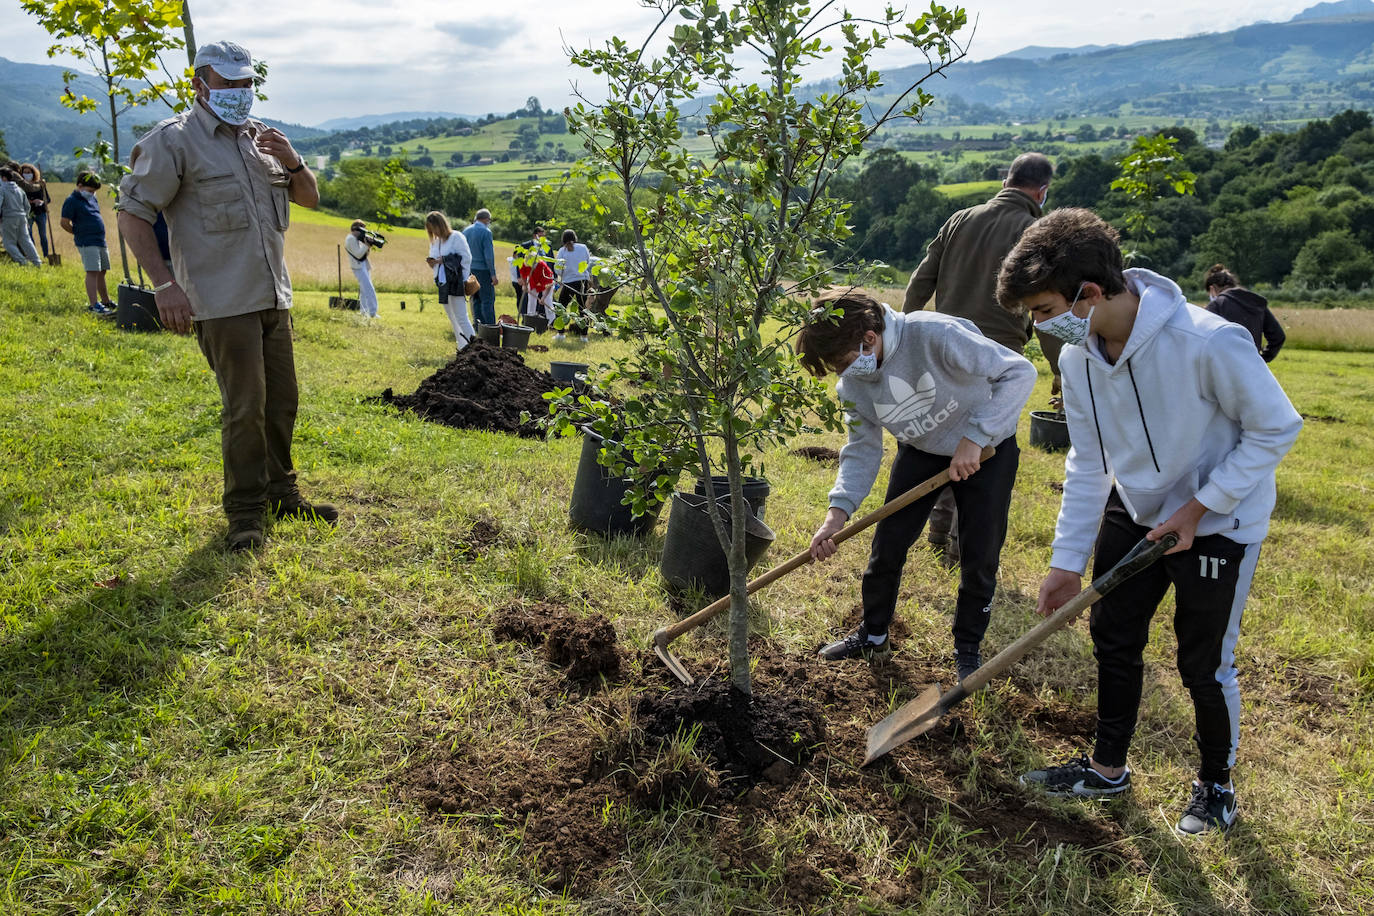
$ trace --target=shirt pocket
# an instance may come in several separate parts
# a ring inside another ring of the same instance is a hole
[[[289,193],[286,187],[272,186],[271,195],[276,219],[277,229],[284,231],[289,227]]]
[[[225,232],[247,229],[250,224],[246,197],[232,173],[198,179],[196,185],[196,199],[201,212],[204,230],[208,232]]]

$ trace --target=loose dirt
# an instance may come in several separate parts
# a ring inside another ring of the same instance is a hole
[[[534,438],[542,437],[544,432],[536,421],[548,416],[548,403],[542,395],[558,388],[568,387],[567,383],[555,382],[550,374],[527,367],[518,351],[475,340],[451,361],[428,378],[411,395],[397,395],[388,387],[380,397],[381,401],[431,421],[457,428],[490,430]],[[586,386],[580,381],[571,384],[579,395]],[[521,423],[521,412],[528,412],[531,420]]]
[[[822,446],[805,446],[794,450],[789,454],[823,464],[838,463],[839,453],[835,449]]]
[[[853,850],[831,841],[861,819],[889,837],[895,854],[947,839],[951,823],[961,844],[974,844],[1032,864],[1061,844],[1076,847],[1100,870],[1122,866],[1117,823],[1074,807],[1054,804],[1018,786],[1005,750],[974,741],[975,703],[959,706],[931,731],[861,770],[867,728],[930,682],[949,682],[942,660],[919,660],[899,651],[885,666],[825,665],[809,656],[788,656],[759,642],[752,703],[712,678],[684,688],[646,650],[634,654],[622,681],[601,680],[602,689],[569,695],[550,680],[549,713],[500,746],[458,747],[442,739],[411,754],[419,762],[403,775],[402,793],[435,814],[470,813],[521,825],[524,847],[544,885],[576,895],[594,895],[616,881],[626,847],[660,840],[638,835],[644,822],[620,812],[674,806],[689,831],[708,836],[720,872],[734,882],[754,884],[780,910],[825,908],[841,883],[892,905],[921,899],[923,877],[918,867],[899,874],[889,862],[860,861]],[[1085,738],[1092,710],[1038,700],[1030,686],[1011,682],[998,693],[1006,714],[1026,723],[1052,754]],[[546,647],[567,610],[547,603],[498,613],[497,637]],[[709,662],[684,658],[693,671],[709,670]],[[972,788],[968,776],[976,767],[980,777]]]
[[[615,679],[620,673],[621,655],[614,628],[608,619],[599,614],[582,617],[576,616],[560,605],[547,602],[541,602],[530,606],[510,605],[498,611],[492,634],[499,640],[520,642],[533,646],[544,646],[546,659],[573,680],[592,680],[603,677]]]

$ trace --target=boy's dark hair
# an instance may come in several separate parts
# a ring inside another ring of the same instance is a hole
[[[796,348],[802,366],[815,377],[824,377],[831,366],[840,358],[857,350],[866,332],[871,330],[881,335],[885,327],[883,305],[870,295],[848,288],[826,290],[813,300],[813,318],[802,328],[797,337]],[[832,306],[843,313],[838,320],[824,318],[827,307]]]
[[[78,187],[89,187],[95,189],[101,188],[101,181],[94,173],[87,171],[83,171],[78,175],[76,183]]]
[[[1049,290],[1073,300],[1083,282],[1097,283],[1108,297],[1126,291],[1118,232],[1089,209],[1060,207],[1031,225],[1003,261],[998,277],[996,296],[1002,307],[1014,313],[1023,312],[1022,302],[1030,296]]]
[[[0,180],[8,181],[12,181],[16,178],[16,174],[9,169],[8,167],[0,166]]]
[[[1223,265],[1219,263],[1209,268],[1204,281],[1204,288],[1216,288],[1223,291],[1241,285],[1238,276]]]

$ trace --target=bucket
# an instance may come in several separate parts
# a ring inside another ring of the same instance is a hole
[[[477,337],[482,340],[493,345],[499,346],[501,341],[501,330],[499,325],[491,324],[477,323],[476,328]]]
[[[771,490],[766,478],[748,477],[743,480],[743,494],[751,506],[756,517],[761,520],[764,518],[765,503]],[[729,499],[729,486],[728,477],[724,475],[714,475],[711,479],[714,486],[714,495],[725,500],[728,505]],[[706,483],[704,479],[698,478],[694,492],[698,495],[706,495]]]
[[[1030,444],[1048,451],[1066,450],[1070,445],[1070,438],[1067,424],[1062,414],[1056,411],[1031,411]]]
[[[609,536],[620,535],[642,536],[652,529],[663,504],[656,505],[637,518],[631,515],[631,507],[622,503],[622,499],[631,486],[632,479],[612,476],[609,470],[598,463],[597,457],[602,445],[603,437],[584,426],[583,431],[584,438],[570,503],[570,523],[575,527]]]
[[[121,283],[117,288],[117,297],[116,326],[125,331],[156,332],[161,330],[153,289]]]
[[[673,497],[659,571],[673,589],[684,590],[695,587],[713,599],[729,593],[729,576],[728,559],[720,544],[710,518],[706,496],[677,492]],[[774,532],[751,512],[746,521],[746,556],[749,569],[753,568],[763,556],[775,538]],[[722,500],[717,503],[728,527],[731,522],[728,500]]]
[[[500,324],[498,327],[501,334],[501,346],[510,349],[521,351],[527,349],[529,339],[532,332],[532,328],[509,324]]]
[[[536,334],[542,334],[547,331],[549,324],[548,318],[541,314],[526,314],[521,316],[520,320],[522,326],[528,327],[534,330]]]
[[[579,374],[585,374],[590,366],[586,363],[563,361],[550,361],[550,373],[555,381],[568,382],[573,382]]]

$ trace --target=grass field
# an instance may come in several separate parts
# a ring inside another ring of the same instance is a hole
[[[1287,349],[1273,367],[1308,424],[1279,471],[1280,500],[1243,626],[1239,659],[1247,706],[1237,776],[1242,822],[1227,836],[1183,843],[1171,835],[1191,771],[1191,708],[1173,670],[1167,612],[1155,623],[1131,797],[1102,806],[1040,801],[1015,788],[1013,774],[1081,747],[1094,708],[1090,645],[1081,624],[1061,634],[957,713],[958,727],[914,741],[871,770],[858,770],[864,730],[923,679],[943,676],[955,579],[918,548],[904,580],[894,682],[806,660],[855,610],[867,539],[861,535],[829,563],[794,573],[756,596],[759,690],[792,691],[824,706],[827,733],[814,761],[781,785],[761,784],[747,798],[647,806],[603,791],[614,779],[560,782],[571,762],[560,749],[611,747],[634,733],[633,700],[669,685],[643,641],[673,609],[655,570],[664,522],[646,539],[606,542],[564,527],[579,443],[459,431],[400,417],[367,399],[387,387],[407,392],[450,357],[452,342],[441,309],[399,311],[400,294],[383,295],[379,322],[325,308],[328,291],[300,291],[294,316],[302,397],[294,453],[306,494],[341,505],[337,529],[280,522],[257,555],[223,553],[217,390],[192,339],[124,334],[75,310],[80,273],[0,267],[0,444],[0,897],[0,913],[278,914],[867,912],[872,913],[1360,913],[1374,911],[1374,618],[1374,475],[1374,355]],[[1001,648],[1028,627],[1057,509],[1063,457],[1024,448],[988,646]],[[496,639],[491,628],[514,610],[610,617],[626,657],[621,678],[577,686],[528,646]],[[802,548],[820,518],[834,470],[779,451],[766,455],[773,564]],[[587,801],[584,824],[562,840],[575,852],[582,832],[620,838],[593,856],[575,892],[557,891],[539,829],[541,810]],[[482,800],[501,779],[537,790],[532,808],[482,803],[450,813],[424,805],[414,775],[454,761],[478,763],[467,795]],[[722,668],[725,644],[714,624],[676,646],[698,675]],[[603,359],[630,344],[596,339],[528,356],[535,367],[557,358]],[[789,688],[776,675],[784,662],[806,676]],[[1031,407],[1044,403],[1049,381],[1042,373]]]

